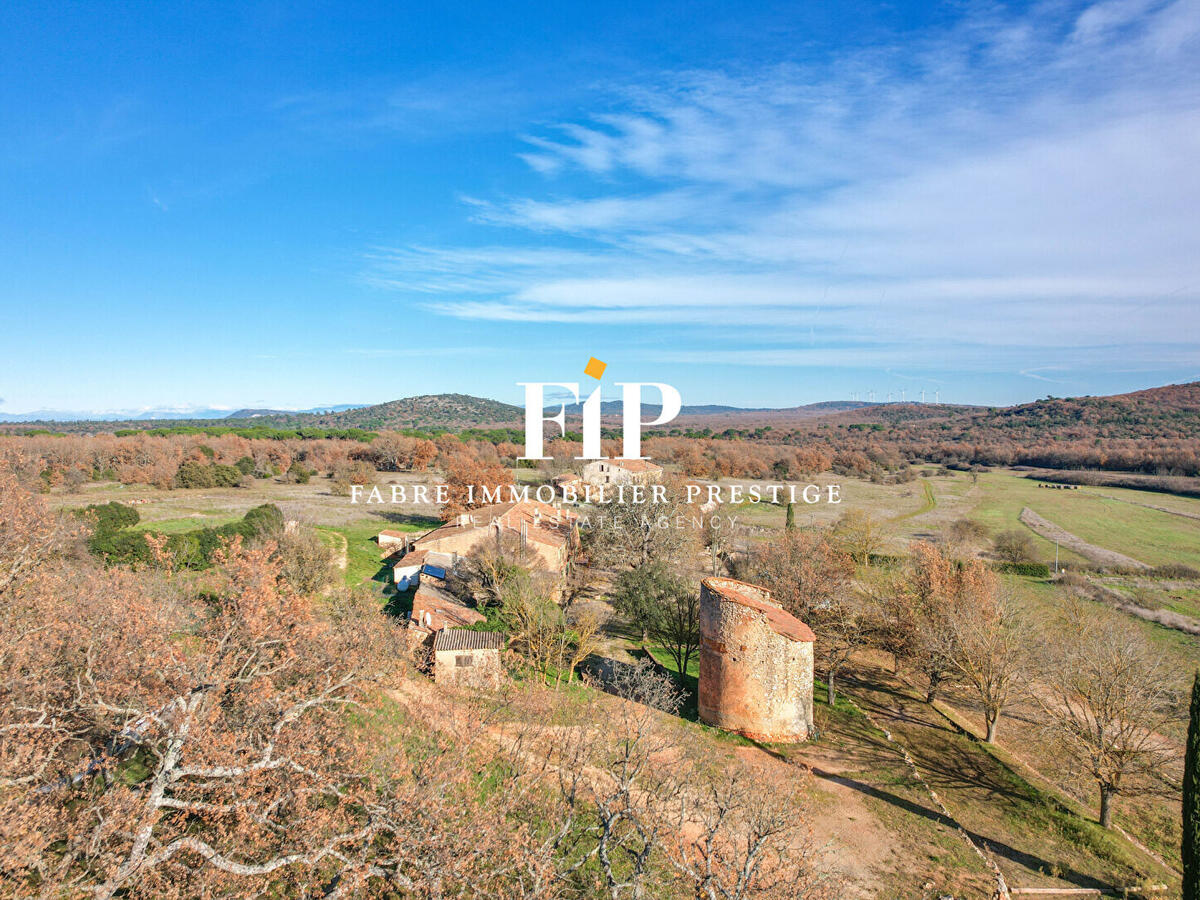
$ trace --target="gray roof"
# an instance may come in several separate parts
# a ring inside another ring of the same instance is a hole
[[[498,650],[503,648],[507,641],[507,635],[501,632],[493,632],[477,631],[459,628],[448,628],[436,632],[433,651],[477,650]]]

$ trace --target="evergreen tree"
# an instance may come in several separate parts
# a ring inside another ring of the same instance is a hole
[[[1183,830],[1181,853],[1184,873],[1183,882],[1183,900],[1200,900],[1200,672],[1196,672],[1194,680],[1190,709],[1190,715],[1186,746],[1182,804]]]
[[[789,530],[794,529],[795,525],[795,520],[794,505],[789,502],[786,508],[786,513],[785,528]]]

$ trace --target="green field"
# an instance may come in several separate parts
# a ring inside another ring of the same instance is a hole
[[[390,569],[382,565],[379,548],[375,538],[381,530],[421,533],[441,524],[439,520],[422,518],[404,522],[390,522],[376,518],[369,518],[338,526],[316,525],[318,532],[330,535],[339,535],[346,540],[347,567],[345,571],[345,580],[348,585],[355,586],[372,581],[377,582],[380,587],[390,584]]]
[[[1022,508],[1027,507],[1087,542],[1125,554],[1150,565],[1180,563],[1200,568],[1200,520],[1194,520],[1115,499],[1118,495],[1140,503],[1155,503],[1160,496],[1144,492],[1107,488],[1102,489],[1055,490],[1038,487],[1038,482],[1008,472],[988,472],[980,475],[981,498],[970,517],[997,533],[1010,529],[1022,529],[1033,536],[1046,560],[1053,560],[1054,544],[1029,531],[1018,519]],[[1082,557],[1060,548],[1060,561],[1076,565],[1087,562]],[[1193,510],[1200,514],[1200,501],[1192,501]],[[1173,498],[1177,507],[1183,498]]]

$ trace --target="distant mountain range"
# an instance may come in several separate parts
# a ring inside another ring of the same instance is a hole
[[[839,426],[874,424],[892,428],[925,427],[925,423],[943,422],[947,440],[979,428],[995,434],[1047,429],[1066,434],[1099,433],[1111,436],[1161,435],[1191,438],[1200,435],[1200,381],[1105,397],[1050,398],[1010,407],[988,407],[940,404],[831,401],[784,408],[746,408],[716,404],[685,406],[670,426],[696,429],[817,427],[821,423]],[[0,414],[0,422],[36,425],[63,431],[81,432],[191,424],[260,425],[283,428],[317,427],[386,430],[427,427],[455,430],[470,427],[520,427],[525,416],[520,406],[463,394],[437,394],[416,396],[368,406],[346,404],[296,411],[267,409],[215,410],[145,410],[132,415],[48,412],[16,416]],[[604,401],[601,413],[607,423],[615,424],[622,411],[620,401]],[[575,403],[567,407],[568,419],[578,423],[581,406]],[[645,420],[657,415],[659,406],[642,407]]]
[[[339,404],[294,411],[267,409],[242,409],[231,412],[228,408],[154,408],[139,410],[122,410],[102,412],[90,411],[51,410],[44,409],[25,413],[0,413],[0,422],[26,423],[31,422],[47,423],[76,422],[123,422],[212,420],[230,418],[253,418],[264,416],[304,414],[319,414],[355,409],[365,404]]]
[[[520,406],[463,394],[437,394],[412,397],[374,405],[347,404],[293,411],[264,408],[247,408],[233,411],[217,409],[117,411],[103,414],[46,410],[18,415],[0,414],[0,422],[62,427],[72,431],[105,430],[122,427],[143,428],[187,424],[250,424],[285,428],[308,427],[380,429],[388,430],[422,427],[505,427],[523,424],[524,412]],[[676,420],[681,424],[712,419],[783,418],[796,419],[868,407],[873,404],[854,401],[830,401],[783,409],[750,408],[713,404],[684,406]],[[623,414],[621,400],[603,401],[601,415],[607,422],[615,422]],[[580,421],[582,404],[568,404],[565,409],[569,420]],[[645,420],[658,415],[662,407],[648,404],[641,409]],[[558,402],[547,403],[547,411],[557,411]],[[104,428],[87,428],[103,424]]]

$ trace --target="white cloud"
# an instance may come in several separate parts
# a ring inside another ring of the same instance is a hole
[[[412,248],[374,253],[366,277],[376,284],[435,296],[426,304],[445,315],[493,321],[654,324],[705,327],[741,334],[764,329],[853,334],[867,356],[885,365],[909,362],[918,344],[963,360],[989,347],[1035,378],[1068,351],[1079,365],[1101,365],[1106,353],[1134,366],[1159,362],[1194,365],[1200,354],[1181,338],[1200,333],[1200,168],[1200,5],[1191,0],[1103,0],[1078,11],[1047,5],[1019,15],[995,11],[968,17],[947,31],[856,52],[819,66],[780,65],[742,72],[702,71],[668,74],[655,83],[620,89],[618,108],[529,137],[522,159],[547,177],[548,195],[471,202],[475,220],[506,230],[511,243],[480,249]],[[730,350],[721,358],[753,364],[817,359],[854,365],[864,357],[847,344],[765,352]]]

